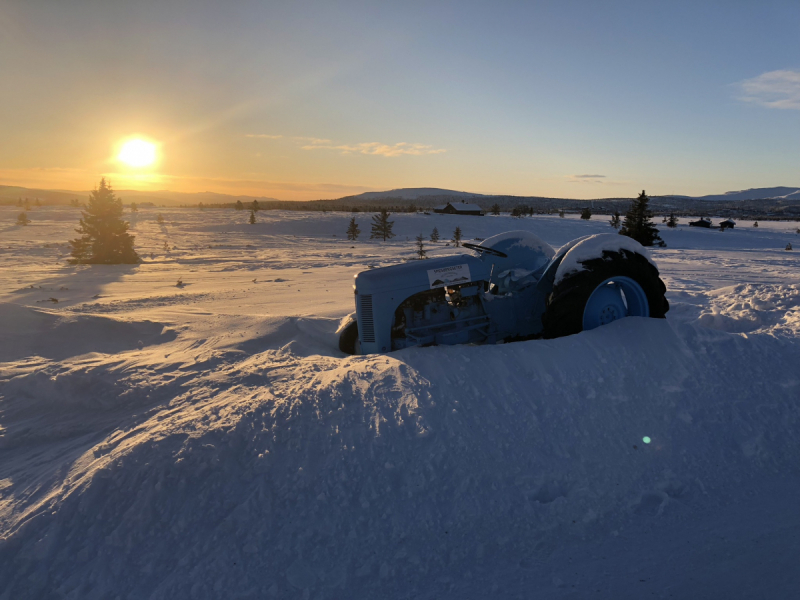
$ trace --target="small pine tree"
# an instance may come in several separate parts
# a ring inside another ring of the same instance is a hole
[[[357,240],[360,233],[360,229],[356,222],[356,218],[353,216],[350,221],[348,227],[346,231],[347,239],[353,241]]]
[[[26,226],[31,222],[26,213],[27,212],[21,212],[18,216],[16,221],[17,225]]]
[[[382,239],[385,241],[395,236],[392,230],[394,222],[389,220],[390,214],[386,208],[381,208],[378,214],[373,215],[372,220],[370,239]]]
[[[235,210],[239,210],[237,211],[243,210],[244,207],[242,202],[240,201],[242,200],[238,200],[235,205]]]
[[[592,213],[590,207],[586,207],[581,210],[580,218],[586,220],[590,220],[592,216]]]
[[[258,202],[255,198],[251,206],[252,211],[256,211],[260,210],[260,207]]]
[[[407,210],[407,212],[411,213],[415,213],[417,212],[417,208],[415,204],[412,201],[409,206]]]
[[[79,200],[77,199],[71,199],[70,201],[70,205],[73,207],[79,207]]]
[[[663,241],[660,237],[657,229],[652,222],[652,213],[648,207],[649,199],[644,190],[632,204],[631,207],[627,212],[620,230],[620,235],[625,235],[634,239],[644,246],[660,245]]]
[[[127,233],[128,223],[122,220],[123,209],[121,201],[116,198],[110,185],[102,178],[99,187],[91,193],[86,210],[82,211],[82,217],[77,232],[82,236],[70,241],[72,248],[71,264],[134,264],[141,260],[133,247],[134,237]]]
[[[565,210],[563,209],[559,209],[558,214],[559,217],[561,218],[565,218]]]
[[[136,203],[134,202],[133,201],[130,205],[130,211],[133,215],[134,214],[138,212],[138,207]]]
[[[524,216],[525,212],[525,207],[520,206],[516,206],[512,209],[511,214],[512,218],[521,218]]]
[[[249,219],[248,221],[251,225],[256,223],[256,219],[255,210],[254,208],[250,213]]]
[[[426,251],[424,248],[424,238],[422,234],[420,234],[415,238],[417,247],[416,252],[419,259],[425,259],[427,255]]]
[[[165,221],[162,215],[159,213],[157,216],[156,220],[158,224],[163,224]]]
[[[753,226],[753,227],[757,227],[756,228],[760,225],[758,225],[758,221],[754,221]]]
[[[435,226],[432,231],[430,237],[431,242],[438,242],[440,238],[440,235],[437,228]]]
[[[531,205],[531,207],[528,207],[527,212],[529,217],[533,217],[535,213],[534,209]]]
[[[615,229],[619,229],[621,222],[620,216],[621,216],[619,212],[615,210],[610,220],[610,225]]]
[[[461,228],[457,226],[454,231],[453,236],[453,242],[457,248],[460,244],[462,237],[462,233]]]
[[[676,228],[678,223],[678,221],[676,217],[675,217],[673,213],[670,213],[669,217],[666,222],[668,228]]]
[[[499,204],[496,203],[492,205],[491,210],[491,214],[496,216],[501,214],[500,213],[500,208]]]

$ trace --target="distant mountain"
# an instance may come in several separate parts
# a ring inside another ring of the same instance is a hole
[[[353,196],[350,198],[362,200],[397,199],[412,200],[427,196],[450,196],[462,198],[474,198],[483,197],[486,195],[473,193],[436,188],[402,188],[379,192],[367,192]]]
[[[721,194],[695,197],[677,196],[676,197],[690,198],[699,200],[720,201],[734,201],[751,200],[774,199],[781,199],[800,200],[800,187],[772,187],[770,188],[755,188],[739,191],[732,191]]]

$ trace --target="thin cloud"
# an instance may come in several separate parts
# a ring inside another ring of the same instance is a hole
[[[328,144],[332,143],[330,139],[310,137],[300,136],[296,136],[291,139],[301,142],[305,142],[312,145],[319,145]]]
[[[606,178],[606,175],[590,174],[583,174],[579,175],[573,175],[569,176],[568,181],[575,183],[596,183],[601,184],[606,182],[600,180]]]
[[[245,134],[245,137],[250,138],[273,139],[280,139],[284,137],[282,135],[260,134]]]
[[[754,78],[742,81],[738,85],[742,93],[738,98],[742,101],[752,103],[768,108],[800,110],[800,71],[792,70],[778,70],[764,73]]]
[[[335,145],[320,143],[314,143],[302,146],[303,150],[330,150],[339,151],[343,154],[354,154],[373,155],[391,157],[406,155],[418,156],[445,153],[446,149],[438,149],[428,145],[402,142],[391,145],[378,142],[365,142],[352,145],[343,144],[339,145]]]

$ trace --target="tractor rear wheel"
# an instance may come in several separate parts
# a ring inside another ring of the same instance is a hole
[[[583,270],[573,273],[555,285],[547,300],[547,307],[542,317],[543,327],[543,337],[550,339],[574,334],[603,325],[627,316],[637,316],[657,318],[664,318],[670,306],[665,296],[666,288],[656,267],[639,254],[622,249],[618,252],[604,251],[602,256],[582,262]]]
[[[357,321],[353,319],[347,323],[341,331],[339,339],[339,350],[347,354],[353,355],[359,353],[360,347]]]

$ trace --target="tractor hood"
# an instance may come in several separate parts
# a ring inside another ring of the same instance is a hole
[[[503,252],[507,257],[501,257],[487,253],[481,256],[483,262],[494,264],[494,273],[499,274],[512,269],[521,269],[532,272],[542,271],[555,254],[554,249],[535,234],[521,230],[502,233],[491,237],[481,242],[480,246]]]
[[[426,260],[415,260],[407,263],[361,272],[355,276],[355,285],[358,294],[372,294],[391,291],[435,289],[450,286],[460,285],[472,281],[480,281],[489,279],[491,265],[472,255],[456,255]]]

